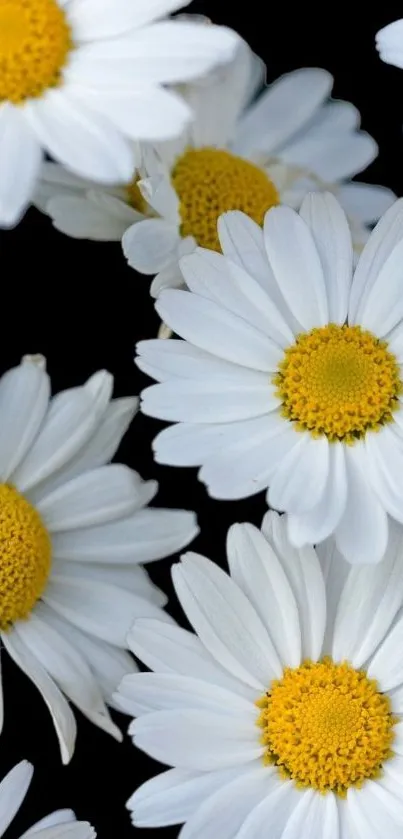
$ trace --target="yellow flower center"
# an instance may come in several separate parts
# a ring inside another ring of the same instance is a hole
[[[61,80],[61,72],[72,45],[71,31],[63,11],[55,0],[1,0],[0,5],[0,102],[5,99],[17,105],[32,97],[39,97],[46,89],[57,86]]]
[[[393,419],[393,413],[399,406],[398,398],[402,388],[398,363],[388,349],[388,345],[360,327],[330,324],[298,335],[294,344],[285,350],[284,357],[273,380],[277,388],[277,396],[281,400],[283,416],[296,424],[297,430],[310,431],[314,436],[325,435],[332,441],[342,441],[350,444],[363,437],[368,430],[376,430]]]
[[[198,245],[216,251],[221,251],[217,231],[217,220],[222,213],[232,210],[240,210],[262,225],[266,211],[279,203],[279,195],[274,185],[264,171],[253,164],[224,150],[206,147],[198,149],[189,149],[177,160],[171,176],[173,186],[180,200],[181,236],[194,236]]]
[[[138,185],[140,179],[137,174],[130,183],[126,186],[127,201],[130,206],[137,211],[145,215],[147,211],[147,203],[143,197],[139,188]]]
[[[48,532],[35,508],[14,488],[5,484],[0,484],[0,629],[5,630],[15,621],[27,617],[44,590],[49,575],[51,563],[51,542]]]
[[[264,762],[277,765],[282,776],[294,780],[299,787],[311,787],[323,793],[332,791],[343,798],[350,786],[360,787],[366,779],[376,778],[380,773],[383,763],[392,755],[393,727],[398,720],[391,715],[389,699],[378,691],[377,683],[368,679],[364,671],[356,671],[348,663],[336,664],[327,658],[318,663],[306,662],[296,669],[285,669],[283,679],[273,682],[269,692],[256,704],[262,709],[257,724],[263,729],[262,742],[267,747]]]

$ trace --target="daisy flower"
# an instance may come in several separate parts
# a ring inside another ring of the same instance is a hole
[[[1,838],[19,810],[28,790],[33,774],[33,766],[25,759],[15,766],[0,783],[0,835]],[[28,831],[24,833],[22,839],[35,835],[36,839],[93,839],[97,835],[89,822],[76,821],[75,815],[70,809],[56,811],[34,824]]]
[[[122,736],[109,715],[105,702],[111,703],[112,694],[125,672],[135,669],[127,650],[126,635],[135,617],[159,617],[167,598],[152,584],[140,563],[158,559],[178,551],[197,535],[197,526],[193,512],[147,508],[157,490],[155,481],[144,482],[136,472],[120,464],[109,464],[136,410],[137,399],[127,398],[111,400],[113,378],[103,370],[91,377],[85,385],[64,391],[50,399],[50,383],[40,357],[26,357],[20,365],[12,369],[0,379],[0,637],[3,648],[37,687],[50,710],[60,744],[63,762],[68,762],[74,751],[77,724],[68,699],[93,723],[120,740]]]
[[[183,253],[193,250],[197,245],[218,251],[217,218],[225,211],[240,209],[261,225],[267,209],[284,203],[298,209],[308,191],[329,189],[336,194],[351,220],[355,250],[359,253],[368,236],[369,226],[374,224],[395,199],[394,193],[383,187],[350,182],[350,178],[363,170],[377,156],[377,144],[367,133],[359,130],[360,115],[349,102],[329,101],[334,78],[323,69],[299,69],[279,79],[253,100],[264,79],[264,66],[243,41],[231,65],[220,69],[207,80],[180,89],[195,115],[194,121],[176,142],[158,146],[154,155],[149,153],[146,159],[148,175],[139,185],[144,197],[154,210],[155,217],[130,227],[123,237],[123,249],[130,266],[145,274],[156,274],[150,292],[156,297],[164,287],[183,285],[183,281],[178,262]],[[58,225],[68,226],[67,204],[52,202],[51,209]]]
[[[231,59],[238,39],[234,33],[225,28],[202,25],[198,22],[159,20],[164,16],[186,4],[186,0],[38,0],[2,0],[0,8],[0,213],[0,225],[9,226],[17,223],[31,198],[45,152],[77,175],[107,184],[129,182],[136,164],[135,146],[127,140],[165,140],[180,133],[191,116],[185,102],[161,85],[194,79],[218,62]]]
[[[128,637],[132,650],[153,672],[124,677],[119,693],[122,708],[138,717],[129,728],[135,745],[158,761],[173,767],[142,785],[127,802],[135,825],[141,828],[185,823],[179,839],[198,839],[209,836],[231,839],[370,839],[401,837],[403,824],[403,670],[401,664],[402,594],[403,552],[401,527],[393,523],[390,547],[384,563],[369,568],[351,569],[337,553],[332,539],[321,547],[319,556],[312,547],[296,550],[288,542],[284,519],[271,511],[264,520],[263,532],[249,524],[235,524],[229,531],[227,545],[230,576],[207,558],[189,552],[172,570],[175,591],[194,633],[153,620],[138,620]]]
[[[250,496],[268,487],[267,502],[272,508],[289,513],[288,530],[293,545],[317,544],[334,532],[339,549],[350,562],[378,562],[385,552],[388,530],[388,514],[403,523],[403,276],[403,200],[396,201],[376,227],[364,249],[354,274],[351,237],[345,215],[332,193],[313,193],[305,198],[299,213],[287,207],[274,208],[267,213],[263,229],[241,212],[228,213],[219,219],[221,254],[201,249],[180,261],[189,290],[169,289],[162,292],[155,306],[163,322],[186,341],[149,340],[138,343],[138,367],[160,382],[142,393],[142,412],[178,424],[161,432],[153,442],[158,463],[202,467],[198,475],[214,498],[235,499]]]

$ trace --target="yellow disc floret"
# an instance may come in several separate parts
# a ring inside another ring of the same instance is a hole
[[[41,96],[45,90],[57,86],[61,80],[61,73],[72,45],[71,32],[63,10],[55,0],[1,0],[0,5],[0,102],[6,100],[18,105],[30,98]]]
[[[368,430],[376,430],[393,419],[393,413],[399,406],[399,394],[403,392],[398,363],[385,342],[358,326],[340,326],[331,324],[299,335],[294,344],[285,350],[284,357],[274,378],[278,397],[281,401],[283,416],[295,423],[298,430],[310,431],[314,436],[325,435],[332,441],[351,443],[363,437]]]
[[[240,210],[262,225],[266,211],[280,202],[277,190],[263,169],[225,150],[205,147],[205,148],[187,150],[176,162],[171,178],[180,203],[181,229],[181,236],[193,236],[199,246],[219,251],[220,247],[217,232],[217,220],[222,213],[232,210]]]
[[[15,621],[27,617],[44,590],[49,575],[51,563],[51,542],[48,532],[35,508],[14,488],[5,484],[0,484],[0,629],[5,630]]]
[[[360,787],[364,781],[379,776],[384,762],[392,756],[393,726],[398,720],[392,716],[388,698],[380,693],[376,682],[369,679],[363,671],[356,671],[348,663],[334,664],[330,658],[317,663],[306,662],[296,669],[286,669],[282,679],[274,682],[269,691],[257,704],[262,709],[257,723],[262,729],[262,742],[266,747],[265,762],[277,765],[282,776],[294,780],[300,787],[311,787],[323,793],[331,791],[343,797],[350,786]]]

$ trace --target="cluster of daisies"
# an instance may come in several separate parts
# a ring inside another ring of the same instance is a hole
[[[74,755],[77,727],[73,707],[118,741],[123,738],[109,708],[135,717],[128,730],[136,747],[169,768],[138,788],[127,803],[135,827],[182,825],[180,839],[402,839],[403,819],[403,203],[388,189],[351,180],[378,154],[375,141],[361,129],[358,111],[348,102],[331,100],[332,77],[323,69],[299,69],[266,86],[264,64],[236,33],[200,17],[172,16],[185,0],[0,0],[0,226],[14,227],[31,204],[48,216],[59,231],[74,238],[121,242],[123,263],[152,278],[151,291],[161,322],[160,336],[138,343],[136,365],[155,382],[141,394],[142,413],[167,422],[152,444],[157,463],[196,468],[212,499],[232,500],[267,492],[268,511],[260,525],[233,523],[227,538],[228,573],[204,556],[188,551],[172,567],[173,585],[190,629],[181,628],[165,609],[167,596],[154,585],[143,565],[182,552],[199,534],[195,512],[151,506],[159,486],[113,458],[139,407],[137,397],[113,398],[113,378],[102,369],[82,385],[53,395],[44,357],[28,355],[0,379],[0,644],[39,690],[52,716],[64,764]],[[23,760],[0,782],[0,836],[7,829],[29,788],[33,766]],[[63,809],[47,816],[23,835],[41,839],[94,839],[94,828]],[[378,33],[377,44],[382,59],[403,68],[403,24],[401,20]]]

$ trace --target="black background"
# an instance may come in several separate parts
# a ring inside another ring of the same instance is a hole
[[[54,232],[49,221],[32,209],[16,230],[0,233],[0,362],[2,371],[17,363],[24,353],[45,353],[55,391],[81,383],[97,369],[106,368],[115,375],[115,396],[137,394],[147,382],[133,364],[135,342],[157,335],[158,323],[148,291],[150,282],[127,268],[118,244],[81,243]],[[403,194],[403,71],[382,64],[376,52],[374,38],[379,28],[403,15],[401,3],[383,2],[372,13],[367,3],[328,4],[269,2],[250,0],[237,4],[222,2],[195,2],[188,8],[237,29],[267,64],[269,82],[283,73],[302,66],[317,66],[327,68],[335,77],[333,96],[353,102],[362,114],[362,126],[379,142],[380,155],[360,179],[392,187],[398,195]],[[155,836],[176,837],[178,829],[134,830],[124,804],[135,787],[161,768],[135,749],[127,736],[120,745],[85,721],[77,711],[78,733],[76,752],[68,768],[61,765],[57,741],[47,708],[27,678],[3,654],[3,681],[5,697],[5,725],[0,741],[0,779],[22,757],[34,763],[35,776],[24,806],[9,832],[16,837],[35,820],[60,807],[72,807],[79,818],[91,820],[101,839]],[[144,478],[157,478],[160,484],[157,505],[196,509],[202,533],[192,547],[223,564],[226,532],[231,522],[249,520],[259,525],[265,509],[263,496],[235,503],[216,502],[208,498],[203,486],[196,481],[196,470],[178,470],[153,464],[150,443],[162,424],[138,414],[121,447],[118,458],[138,470]],[[170,582],[170,558],[150,567],[154,580],[171,595],[171,613],[181,621]],[[115,718],[125,732],[130,719],[116,714]]]

